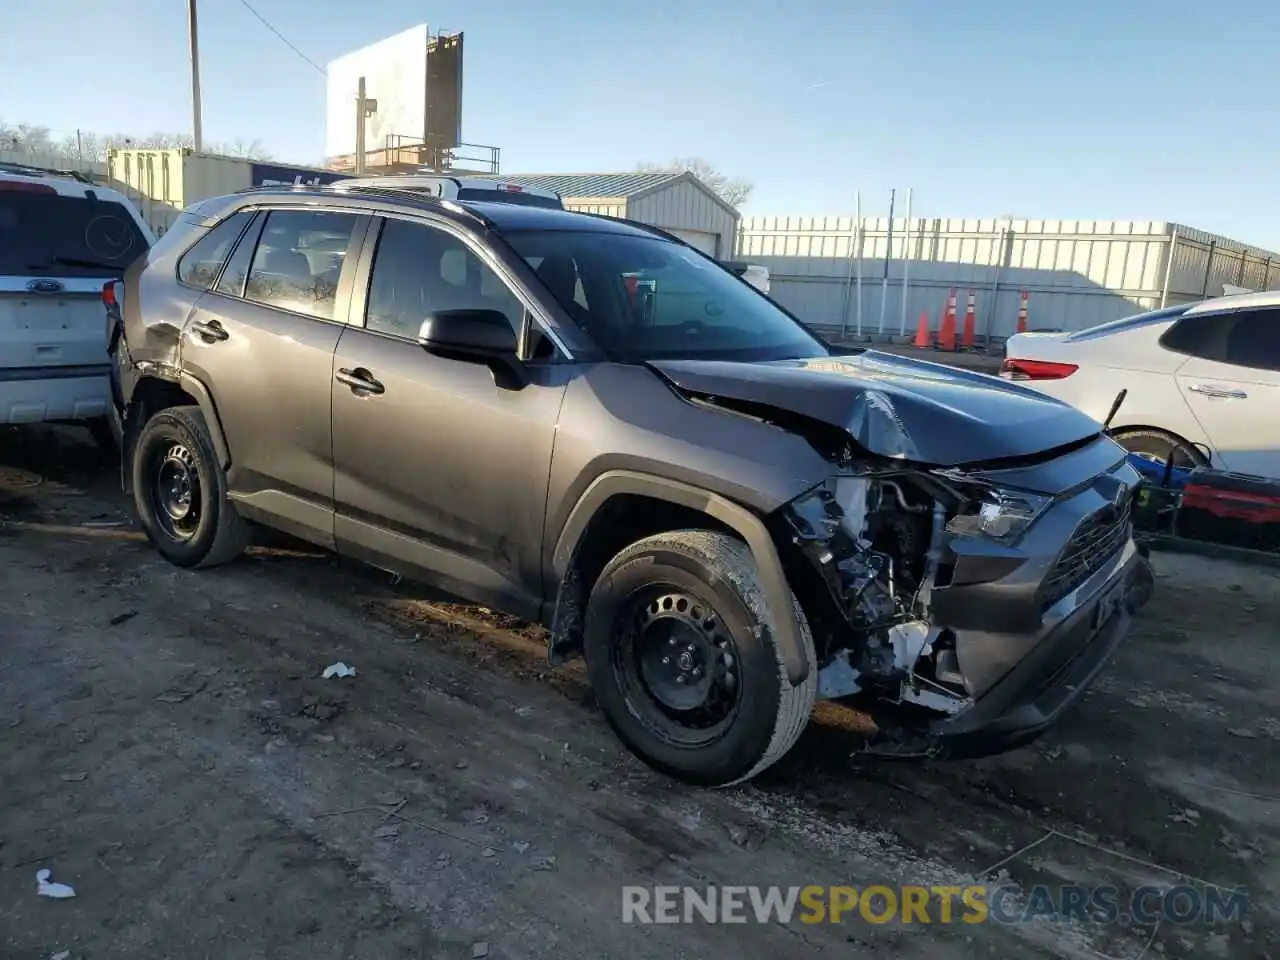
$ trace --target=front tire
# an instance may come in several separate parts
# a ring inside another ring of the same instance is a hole
[[[229,562],[241,554],[250,540],[248,527],[227,498],[226,477],[216,455],[205,418],[197,406],[183,406],[160,410],[145,424],[133,447],[131,476],[137,514],[150,541],[167,560],[181,568],[209,567]]]
[[[605,568],[591,591],[584,624],[584,650],[592,686],[608,721],[625,745],[650,766],[674,777],[700,785],[721,786],[748,780],[781,759],[804,731],[815,699],[818,673],[812,638],[798,603],[785,612],[768,610],[753,557],[744,543],[724,534],[699,530],[679,530],[648,537],[622,550]],[[790,684],[774,636],[774,615],[796,616],[809,662],[808,676],[798,686]]]

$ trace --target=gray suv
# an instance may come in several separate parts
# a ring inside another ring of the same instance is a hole
[[[1006,381],[870,351],[832,348],[731,271],[658,229],[615,219],[511,204],[446,201],[389,189],[262,188],[191,207],[112,292],[108,313],[126,484],[151,542],[173,564],[203,568],[235,559],[258,522],[548,627],[553,662],[583,654],[602,711],[626,745],[652,766],[698,784],[727,784],[754,776],[784,755],[803,731],[816,698],[853,698],[880,724],[868,749],[901,756],[973,756],[1005,749],[1035,737],[1091,683],[1127,632],[1131,614],[1149,595],[1151,572],[1133,540],[1130,513],[1139,477],[1098,423],[1064,404]]]

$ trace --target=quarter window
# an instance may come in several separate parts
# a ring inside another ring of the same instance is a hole
[[[213,283],[236,242],[252,217],[252,212],[241,211],[215,225],[181,257],[178,267],[178,276],[182,284],[206,291]]]
[[[269,214],[255,252],[244,293],[246,299],[325,320],[333,319],[338,282],[357,218],[354,214],[324,212],[276,211]]]
[[[522,303],[499,276],[458,238],[442,230],[398,219],[388,219],[383,226],[375,255],[369,292],[366,322],[367,329],[406,338],[416,338],[425,318],[439,311],[463,309],[486,309],[501,312],[518,335],[523,317]]]
[[[1280,309],[1259,309],[1219,314],[1187,316],[1170,328],[1159,341],[1166,349],[1207,360],[1253,369],[1280,370]]]

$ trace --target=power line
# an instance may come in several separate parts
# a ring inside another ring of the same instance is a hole
[[[259,13],[247,0],[240,0],[240,2],[257,20],[298,56],[315,70],[323,75],[327,75],[326,70],[312,60]]]

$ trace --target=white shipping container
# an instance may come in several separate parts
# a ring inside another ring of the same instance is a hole
[[[112,180],[127,187],[129,195],[139,207],[145,219],[160,233],[172,223],[178,212],[195,202],[247,188],[251,183],[251,161],[196,153],[186,148],[170,149],[119,149],[110,151],[108,161],[109,174]]]

